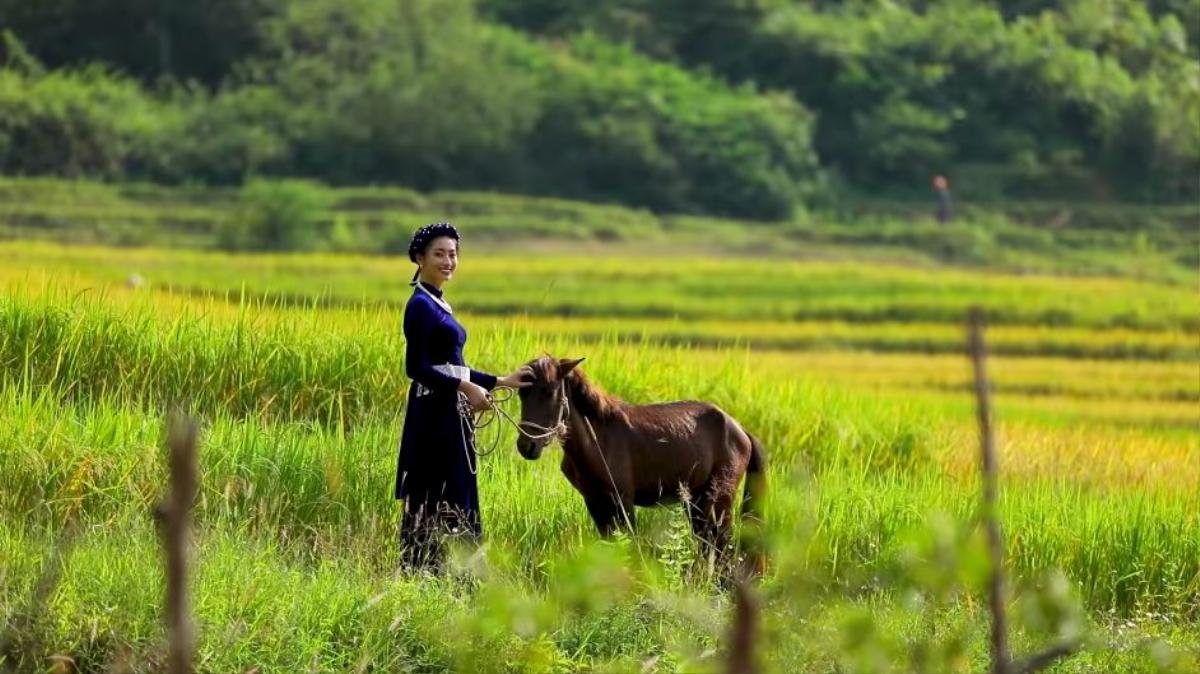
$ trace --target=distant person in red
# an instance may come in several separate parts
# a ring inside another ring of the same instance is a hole
[[[933,178],[932,185],[937,201],[937,209],[936,214],[937,220],[941,223],[945,223],[952,219],[953,215],[951,205],[951,199],[948,180],[943,175],[937,175]]]

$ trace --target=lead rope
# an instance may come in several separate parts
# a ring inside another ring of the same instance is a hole
[[[475,448],[476,431],[491,425],[502,418],[515,428],[519,434],[531,440],[543,440],[549,438],[559,438],[567,433],[566,419],[569,415],[569,405],[564,383],[561,393],[560,417],[552,427],[545,427],[530,421],[516,421],[500,405],[511,399],[514,390],[510,387],[496,387],[495,391],[504,395],[494,396],[492,408],[476,413],[464,393],[458,392],[457,408],[460,422],[460,432],[469,469],[472,475],[478,475],[478,459],[488,456],[496,450],[501,439],[502,432],[498,430],[493,434],[492,442],[485,452]],[[524,425],[538,430],[534,433],[524,430]],[[472,452],[478,458],[472,461]]]
[[[569,416],[569,401],[565,391],[565,381],[559,395],[561,402],[559,416],[554,425],[548,427],[529,421],[516,421],[503,407],[495,406],[490,410],[483,412],[481,416],[493,411],[496,417],[503,418],[521,435],[530,440],[542,440],[552,438],[558,438],[566,434],[567,430],[566,420]],[[513,389],[506,387],[497,388],[506,392],[507,396],[495,398],[497,403],[503,403],[510,399]],[[525,427],[532,427],[536,432],[526,431]]]
[[[498,405],[511,399],[513,389],[509,387],[497,387],[496,391],[505,391],[505,396],[496,398],[492,408],[479,413],[480,422],[476,423],[476,419],[464,394],[460,394],[459,406],[460,416],[464,424],[471,424],[473,428],[481,428],[491,424],[498,418],[502,418],[509,422],[519,434],[531,440],[541,440],[549,438],[560,439],[568,433],[568,421],[570,414],[569,396],[566,391],[566,383],[564,379],[559,393],[561,401],[559,417],[553,426],[545,427],[530,421],[515,421],[510,414]],[[590,420],[584,415],[583,420],[587,428],[595,449],[605,469],[614,495],[619,495],[615,480]],[[494,451],[498,445],[501,433],[496,431],[492,445],[487,452],[475,452],[480,457],[486,456]],[[617,497],[617,504],[627,524],[631,522],[628,511],[622,501]],[[537,429],[538,433],[530,433],[522,427],[527,426]],[[470,466],[470,458],[468,454],[468,462]],[[474,475],[477,468],[472,471]]]
[[[472,475],[477,475],[479,466],[478,457],[482,456],[475,449],[475,440],[477,425],[469,402],[465,394],[459,392],[456,405],[459,417],[460,432],[463,440],[463,448],[469,470]],[[476,454],[477,458],[473,461],[472,453]]]
[[[545,427],[530,421],[515,421],[509,413],[499,406],[511,399],[513,389],[509,387],[497,387],[495,391],[502,391],[505,395],[496,397],[491,408],[475,414],[464,393],[458,393],[458,409],[464,449],[471,474],[477,475],[479,466],[478,459],[490,455],[498,446],[502,432],[494,432],[492,444],[485,452],[475,449],[476,430],[487,427],[501,418],[509,422],[519,434],[531,440],[541,440],[549,438],[561,439],[568,431],[567,421],[570,415],[569,397],[566,391],[566,383],[564,379],[560,392],[561,403],[559,417],[553,426]],[[587,428],[595,450],[605,468],[614,496],[619,496],[614,477],[590,420],[585,416],[583,420]],[[617,504],[628,526],[631,521],[625,504],[617,497]],[[524,425],[534,428],[538,432],[532,433],[525,430]],[[471,456],[473,448],[477,458],[474,462]]]

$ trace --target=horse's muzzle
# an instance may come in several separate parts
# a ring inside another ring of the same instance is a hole
[[[522,436],[517,438],[517,449],[523,458],[530,460],[535,460],[539,458],[544,448],[544,444],[534,440]]]

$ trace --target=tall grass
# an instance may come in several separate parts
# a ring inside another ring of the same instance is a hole
[[[660,588],[652,573],[636,572],[639,559],[626,548],[591,547],[546,562],[554,579],[546,588],[486,567],[448,581],[395,576],[366,548],[378,542],[344,545],[335,553],[299,561],[282,542],[250,540],[232,531],[211,531],[199,534],[194,589],[200,671],[450,671],[539,673],[574,671],[619,672],[719,672],[726,605],[722,598],[679,594]],[[145,524],[129,524],[103,535],[86,536],[70,554],[48,610],[32,622],[42,642],[26,661],[35,670],[52,654],[72,654],[78,672],[159,670],[163,638],[158,606],[162,584],[155,536]],[[782,584],[767,588],[763,612],[769,635],[762,643],[768,672],[890,671],[883,664],[916,660],[931,645],[964,640],[964,655],[950,671],[978,671],[986,666],[985,617],[965,607],[932,611],[876,595],[856,602],[823,600],[804,608],[793,589]],[[1199,642],[1173,627],[1138,618],[1106,642],[1052,670],[1059,674],[1105,671],[1188,671],[1187,650],[1167,658],[1166,642],[1185,649]],[[37,571],[40,555],[53,541],[47,536],[0,529],[0,554],[6,561],[5,583],[0,584],[0,613],[21,609],[22,590]],[[865,613],[875,617],[872,639],[884,642],[851,648],[836,635],[853,632]],[[1013,634],[1019,650],[1042,637],[1034,624]],[[1103,617],[1086,621],[1103,630]],[[855,664],[847,650],[866,660]]]
[[[390,550],[399,511],[391,498],[398,424],[368,424],[348,436],[318,428],[236,419],[222,415],[207,424],[201,449],[202,488],[196,511],[198,525],[216,531],[236,531],[256,539],[304,541],[312,555],[365,539]],[[1008,483],[1002,509],[1014,568],[1026,577],[1057,566],[1078,582],[1089,607],[1124,611],[1145,607],[1197,617],[1200,595],[1194,581],[1200,571],[1200,519],[1196,494],[1176,491],[1105,491],[1044,479]],[[6,394],[3,403],[4,436],[0,437],[7,487],[0,499],[0,520],[53,529],[72,517],[87,527],[119,527],[153,508],[165,476],[160,447],[162,417],[103,404],[86,409]],[[930,512],[939,511],[969,521],[978,491],[972,480],[952,479],[936,471],[882,470],[867,463],[825,467],[810,478],[780,451],[772,473],[771,530],[774,537],[791,538],[815,520],[820,542],[835,553],[820,562],[831,578],[855,592],[893,563],[904,533],[920,526]],[[481,477],[486,535],[521,568],[537,576],[540,562],[595,538],[579,497],[559,474],[553,459],[530,463],[517,457],[509,437],[484,461]],[[808,453],[870,454],[874,442],[884,450],[909,442],[898,429],[888,438],[856,437],[845,430],[811,439]],[[654,541],[683,519],[673,510],[646,514],[647,536]],[[836,410],[822,413],[828,425],[848,424]],[[763,441],[776,449],[776,435],[768,431]]]
[[[348,532],[386,539],[395,526],[390,491],[403,398],[403,365],[396,336],[364,329],[353,337],[311,329],[319,317],[258,322],[253,338],[248,316],[222,321],[197,316],[165,318],[137,302],[119,310],[98,298],[44,296],[37,298],[8,297],[0,307],[4,426],[10,429],[3,448],[9,481],[0,512],[57,524],[72,513],[107,523],[148,505],[163,477],[154,455],[161,411],[179,402],[208,419],[200,521],[259,531],[315,531],[342,537]],[[916,402],[889,404],[747,369],[746,355],[734,353],[696,369],[687,349],[646,350],[613,342],[589,359],[589,372],[615,392],[635,401],[690,397],[717,401],[761,437],[769,448],[778,498],[796,499],[812,488],[822,494],[820,517],[837,548],[852,551],[853,564],[871,566],[893,535],[933,508],[964,515],[974,506],[974,483],[945,472],[937,458],[948,453],[931,425],[947,421]],[[1085,595],[1096,606],[1126,608],[1143,601],[1191,612],[1196,593],[1187,580],[1200,574],[1200,540],[1195,500],[1168,486],[1142,494],[1079,489],[1044,478],[1010,486],[1015,540],[1030,539],[1027,553],[1018,542],[1014,565],[1026,570],[1058,565],[1089,587]],[[506,428],[484,475],[485,515],[491,533],[532,569],[540,555],[578,543],[590,530],[576,497],[550,461],[528,464],[512,453],[514,435]],[[501,340],[484,340],[474,359],[481,363],[519,363],[534,354],[535,336],[514,331]],[[786,507],[775,520],[782,535],[799,523]],[[816,483],[789,484],[805,473],[816,475]],[[1080,543],[1103,540],[1095,549]]]
[[[32,296],[11,295],[0,300],[0,381],[8,388],[85,404],[106,401],[149,410],[178,405],[209,418],[218,414],[293,422],[310,422],[347,431],[368,420],[397,419],[403,412],[406,386],[402,337],[394,326],[372,320],[368,313],[342,315],[339,327],[320,311],[259,314],[250,305],[219,320],[189,310],[163,317],[147,300],[116,306],[93,294],[74,295],[53,292]],[[528,328],[515,327],[471,340],[472,363],[495,372],[507,371],[549,349],[555,353],[589,355],[588,371],[613,392],[639,402],[681,397],[707,399],[723,405],[748,426],[774,438],[789,462],[810,439],[826,432],[817,415],[838,399],[836,393],[818,394],[809,382],[765,377],[750,367],[746,351],[729,351],[727,357],[700,370],[692,366],[691,350],[680,347],[645,348],[612,340],[585,344],[572,337],[544,337]],[[855,435],[886,437],[879,429],[906,426],[898,416],[857,402]],[[897,458],[875,452],[858,459],[837,453],[814,452],[817,463],[878,460],[886,466],[919,458],[909,453],[917,443],[904,439]]]
[[[31,622],[33,668],[55,653],[71,653],[80,671],[156,668],[161,577],[149,512],[164,488],[163,419],[179,404],[203,419],[196,598],[202,668],[208,671],[366,671],[712,671],[718,661],[726,599],[693,564],[698,555],[679,508],[641,512],[637,536],[599,546],[579,497],[559,473],[554,451],[537,463],[518,458],[512,429],[502,428],[480,474],[487,552],[462,559],[456,577],[439,580],[395,576],[398,505],[390,498],[407,382],[397,310],[380,300],[395,263],[342,257],[236,257],[172,253],[165,262],[218,286],[227,272],[273,292],[297,283],[307,263],[312,277],[343,286],[338,308],[102,289],[133,258],[15,246],[46,263],[50,275],[81,265],[85,276],[73,280],[7,270],[0,317],[0,616],[20,616],[44,555],[69,521],[81,532],[47,611]],[[986,656],[981,615],[970,590],[972,530],[977,497],[970,409],[960,389],[967,368],[950,356],[755,351],[670,344],[662,324],[649,323],[641,336],[537,316],[470,318],[469,361],[502,372],[548,349],[557,355],[586,355],[589,376],[632,402],[698,397],[719,403],[763,439],[770,457],[767,536],[776,550],[763,593],[768,663],[777,671],[858,671],[901,661],[920,671],[930,650],[961,642],[965,654],[946,670],[980,669]],[[1037,584],[1048,569],[1061,569],[1103,643],[1054,671],[1076,672],[1183,667],[1195,662],[1137,645],[1155,635],[1185,648],[1200,648],[1200,483],[1194,430],[1187,425],[1193,354],[1155,363],[997,358],[1004,521],[1009,563],[1021,587]],[[673,300],[705,292],[718,318],[696,328],[709,335],[735,329],[747,289],[707,278],[732,267],[665,263],[659,275],[602,260],[580,273],[608,288],[573,298],[598,313],[636,291],[640,282]],[[1191,307],[1168,287],[1082,279],[1068,299],[1100,290],[1114,303],[1082,305],[1075,343],[1088,343],[1147,290],[1147,307]],[[882,289],[891,276],[850,278],[840,265],[796,265],[796,289],[831,274],[848,297],[856,287],[886,305],[906,296],[938,297],[939,272],[915,272],[893,299]],[[937,573],[912,567],[915,541],[938,529],[936,512],[952,522],[957,562]],[[953,325],[894,322],[875,326],[903,341],[923,332],[948,341]],[[1020,290],[1052,282],[996,278],[998,303],[1023,312]],[[548,265],[517,279],[517,297],[544,274],[569,276],[567,267]],[[483,285],[499,281],[511,257],[481,263]],[[1179,326],[1155,334],[1146,324],[1129,333],[1170,345]],[[1014,325],[1008,339],[1032,339],[1042,328]],[[1038,643],[1037,619],[1015,640]],[[359,300],[349,301],[358,277],[369,279]],[[947,308],[983,287],[970,284]],[[947,585],[965,588],[939,603]]]

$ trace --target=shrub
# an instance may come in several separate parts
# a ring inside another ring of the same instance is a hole
[[[223,223],[219,238],[219,246],[231,250],[313,250],[319,247],[323,238],[322,228],[328,220],[333,197],[325,187],[315,182],[300,180],[272,180],[256,179],[249,181],[242,191],[240,207]]]

